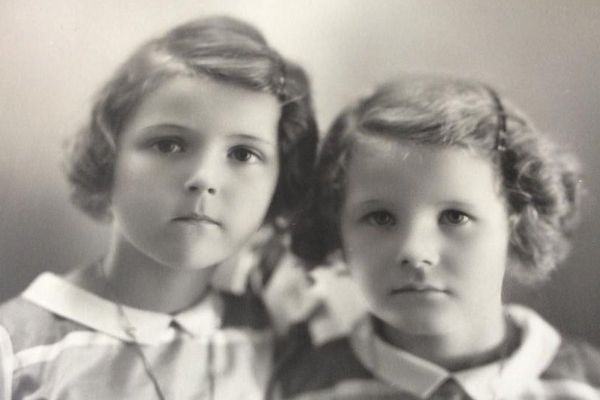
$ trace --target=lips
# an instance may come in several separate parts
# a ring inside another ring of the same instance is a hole
[[[219,226],[221,225],[219,222],[208,216],[204,214],[194,213],[184,214],[173,219],[174,222],[188,223],[189,224],[196,225],[207,224]]]
[[[437,286],[428,284],[419,283],[417,284],[408,284],[391,290],[391,294],[407,294],[411,293],[415,294],[442,293],[447,293],[447,291]]]

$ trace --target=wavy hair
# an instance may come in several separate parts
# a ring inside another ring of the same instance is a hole
[[[266,220],[274,225],[278,217],[291,218],[298,205],[302,203],[308,188],[308,178],[316,157],[317,127],[312,105],[309,81],[303,69],[285,59],[269,45],[258,30],[245,22],[229,17],[209,17],[185,23],[142,45],[124,63],[98,93],[88,122],[71,141],[65,162],[65,170],[71,189],[71,201],[87,214],[97,220],[110,219],[109,209],[119,137],[125,125],[145,98],[167,80],[176,76],[206,76],[217,81],[236,85],[254,91],[271,93],[278,99],[281,109],[278,131],[279,156],[281,161],[279,178]]]
[[[376,136],[406,140],[425,145],[458,146],[471,149],[492,162],[498,175],[502,193],[506,202],[510,221],[509,264],[508,272],[522,282],[531,283],[544,279],[569,252],[569,236],[576,222],[580,194],[578,165],[574,159],[563,151],[559,152],[532,124],[521,112],[487,85],[477,82],[438,76],[407,76],[384,83],[371,95],[361,99],[342,111],[331,126],[319,153],[310,204],[305,210],[306,215],[293,231],[293,251],[313,265],[325,263],[328,257],[340,247],[340,211],[344,203],[345,173],[351,160],[353,146],[361,137]]]

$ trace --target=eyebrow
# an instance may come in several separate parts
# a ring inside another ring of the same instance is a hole
[[[459,201],[453,200],[455,201],[442,201],[438,203],[440,206],[449,207],[468,208],[470,209],[477,208],[476,204],[466,201]]]
[[[367,198],[347,204],[352,204],[352,206],[361,209],[372,207],[374,206],[379,207],[386,207],[390,205],[384,200],[373,198]],[[466,201],[451,200],[453,201],[442,201],[435,203],[436,206],[444,208],[447,207],[452,207],[470,209],[474,209],[478,208],[476,204]]]
[[[374,198],[368,198],[364,199],[362,199],[356,203],[358,204],[368,206],[373,205],[373,204],[377,205],[381,204],[382,200]]]
[[[351,207],[360,211],[367,209],[371,207],[386,207],[387,205],[384,201],[377,199],[360,199],[357,201],[350,202],[346,201],[345,204],[353,206]]]
[[[151,124],[147,126],[142,127],[139,131],[146,132],[152,132],[156,130],[167,129],[165,130],[182,131],[189,131],[189,129],[184,126],[176,124],[164,123],[161,123],[157,124]]]
[[[247,140],[261,143],[273,146],[276,146],[276,143],[251,134],[243,133],[234,133],[230,135],[227,136],[230,138]]]
[[[159,124],[144,126],[146,127],[141,128],[141,131],[147,131],[151,132],[155,130],[165,129],[168,130],[190,132],[195,131],[186,126],[177,124],[167,123],[159,123]],[[267,145],[276,146],[276,143],[248,133],[233,133],[226,135],[226,137],[236,139],[240,139],[263,143]]]

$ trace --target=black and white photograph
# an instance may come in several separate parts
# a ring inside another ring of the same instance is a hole
[[[497,2],[478,0],[307,0],[55,1],[5,0],[0,2],[0,390],[0,400],[459,400],[600,400],[600,161],[600,3],[595,0],[508,0]]]

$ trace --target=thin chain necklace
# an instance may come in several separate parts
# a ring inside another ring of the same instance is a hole
[[[135,328],[128,318],[123,307],[118,298],[115,292],[110,284],[102,262],[98,262],[98,268],[100,269],[104,282],[105,289],[110,298],[109,298],[116,306],[119,318],[120,327],[131,341],[130,343],[133,347],[142,363],[145,371],[153,386],[159,400],[165,400],[165,397],[151,366],[145,355],[137,337]]]

